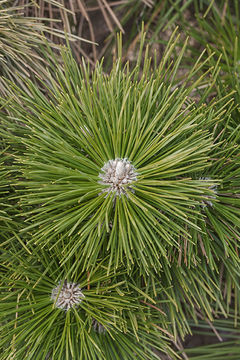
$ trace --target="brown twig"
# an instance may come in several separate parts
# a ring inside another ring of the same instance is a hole
[[[101,11],[103,15],[105,21],[110,32],[113,32],[114,30],[110,20],[109,19],[107,15],[107,13],[104,6],[103,7],[103,2],[102,4],[101,0],[97,0],[98,3]]]
[[[201,313],[200,311],[196,310],[197,314],[201,319],[202,320],[206,321],[216,336],[221,343],[223,340],[221,336],[219,334],[217,330],[212,323],[208,318],[204,318],[204,317]]]
[[[120,22],[115,14],[109,5],[106,0],[101,0],[104,6],[105,5],[106,7],[109,12],[109,13],[112,17],[116,24],[123,34],[125,33],[125,32]]]
[[[155,309],[165,316],[167,316],[165,312],[159,308],[149,303],[142,300],[139,301]]]
[[[93,29],[92,23],[89,17],[86,8],[85,10],[84,2],[80,0],[77,0],[78,4],[79,7],[83,15],[88,23],[89,27],[91,41],[93,42],[92,46],[93,52],[93,54],[94,62],[98,61],[97,60],[97,54],[95,42],[95,37]]]
[[[184,348],[179,338],[177,338],[177,340],[173,342],[176,347],[180,352],[181,350],[181,353],[185,360],[189,360],[188,356],[187,355],[183,350],[184,350]]]
[[[225,21],[225,18],[228,5],[228,0],[226,0],[224,3],[223,9],[221,17],[221,25],[224,25]]]
[[[108,6],[113,7],[121,5],[126,4],[130,1],[126,0],[122,0],[120,1],[110,2],[109,1]],[[91,12],[91,11],[95,11],[99,10],[99,6],[96,6],[92,7],[88,7],[88,11]]]

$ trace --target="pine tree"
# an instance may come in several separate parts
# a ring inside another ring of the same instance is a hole
[[[188,320],[197,318],[199,314],[211,322],[216,312],[227,316],[230,311],[223,298],[219,275],[230,289],[238,286],[238,272],[239,206],[239,134],[231,134],[232,112],[234,105],[232,92],[208,101],[211,89],[215,86],[219,70],[218,65],[205,71],[213,56],[201,54],[180,84],[177,72],[186,48],[187,41],[176,58],[175,52],[179,39],[175,32],[170,38],[159,65],[150,59],[142,36],[137,64],[133,69],[122,61],[120,39],[118,56],[109,75],[105,75],[101,62],[92,73],[87,65],[79,66],[74,59],[69,48],[62,48],[62,64],[54,56],[46,78],[34,80],[23,78],[24,88],[8,81],[10,100],[2,99],[1,132],[6,145],[3,149],[4,174],[11,170],[11,177],[6,181],[11,190],[4,202],[14,202],[14,219],[19,219],[17,231],[10,231],[1,249],[1,289],[0,302],[2,359],[70,359],[159,359],[166,354],[173,359],[181,358],[177,341],[191,331]],[[222,263],[224,275],[218,273]]]

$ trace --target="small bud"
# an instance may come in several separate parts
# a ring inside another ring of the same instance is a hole
[[[60,280],[59,285],[52,290],[51,298],[54,302],[56,307],[67,311],[75,305],[78,305],[82,300],[85,297],[80,288],[78,284],[74,283],[69,283],[65,280],[63,284],[63,286]]]
[[[137,174],[133,165],[126,158],[122,159],[118,158],[114,160],[109,160],[101,169],[102,173],[99,173],[99,178],[102,180],[98,183],[109,186],[102,192],[115,192],[117,196],[121,196],[122,194],[126,194],[126,188],[132,190],[130,185],[126,186],[132,182],[137,180]]]

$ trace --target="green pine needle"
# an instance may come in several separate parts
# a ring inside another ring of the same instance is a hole
[[[215,146],[211,130],[224,115],[224,104],[216,111],[213,106],[196,106],[190,99],[191,92],[204,78],[194,81],[193,77],[202,66],[198,61],[180,88],[175,88],[173,84],[184,48],[178,60],[171,66],[167,65],[177,40],[173,36],[158,68],[151,70],[145,57],[143,75],[140,79],[139,65],[131,73],[127,65],[122,68],[121,61],[117,60],[109,77],[103,74],[101,65],[97,66],[90,81],[89,69],[78,66],[67,49],[62,52],[64,68],[56,67],[56,81],[49,73],[47,93],[39,89],[31,80],[27,81],[28,93],[12,85],[14,91],[23,105],[13,99],[5,108],[11,114],[13,131],[20,134],[9,139],[20,149],[15,156],[15,167],[21,174],[14,184],[18,189],[18,196],[27,223],[24,231],[30,233],[35,244],[52,248],[61,240],[69,247],[62,264],[69,260],[74,253],[79,252],[84,260],[82,270],[90,269],[103,254],[110,254],[108,270],[116,269],[124,263],[129,271],[136,263],[143,273],[153,268],[157,271],[162,268],[162,262],[169,262],[168,251],[174,247],[179,250],[179,234],[190,244],[194,241],[190,235],[190,228],[201,233],[201,228],[195,221],[201,218],[201,205],[205,196],[211,196],[210,184],[196,177],[197,174],[206,173],[211,165],[210,155]],[[108,192],[99,175],[107,161],[116,159],[127,159],[133,165],[137,175],[131,186],[123,185],[125,194],[121,196]]]

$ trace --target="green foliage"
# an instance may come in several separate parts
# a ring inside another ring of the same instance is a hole
[[[44,39],[41,33],[47,29],[36,20],[38,19],[24,18],[17,13],[18,7],[10,6],[10,1],[0,1],[0,76],[1,74],[0,85],[0,89],[1,93],[5,93],[7,87],[3,77],[16,81],[16,70],[20,71],[24,77],[29,77],[31,72],[31,74],[36,73],[36,69],[44,72],[43,62],[39,56],[38,51],[38,47],[44,43]]]
[[[55,359],[136,359],[148,359],[159,358],[153,353],[152,348],[174,354],[169,345],[168,331],[159,332],[156,324],[160,321],[161,315],[155,308],[145,305],[146,296],[143,291],[137,288],[126,275],[123,269],[116,273],[106,274],[106,261],[99,262],[91,272],[77,273],[73,269],[78,258],[74,257],[63,266],[59,266],[63,255],[61,246],[56,246],[52,252],[25,247],[19,252],[13,246],[10,250],[2,252],[1,263],[5,271],[1,280],[1,337],[2,359],[8,359],[13,356],[17,358],[40,359],[48,358]],[[51,293],[58,283],[66,279],[79,284],[85,297],[80,304],[66,311],[55,307],[54,302],[51,298]],[[154,301],[148,297],[149,302],[154,303]]]
[[[0,154],[0,227],[1,245],[6,246],[10,242],[12,237],[13,231],[18,231],[19,227],[19,221],[15,219],[16,212],[16,206],[15,201],[10,200],[13,195],[14,191],[13,187],[11,185],[11,181],[12,171],[11,167],[12,159],[12,155],[11,150],[9,153],[9,146],[7,146],[1,137]]]
[[[74,59],[69,48],[63,48],[61,66],[50,50],[48,70],[44,79],[39,76],[32,80],[18,74],[22,86],[8,80],[8,100],[2,98],[1,135],[4,139],[3,154],[2,186],[7,186],[8,194],[3,196],[3,204],[13,204],[11,217],[17,224],[17,230],[4,232],[1,254],[1,277],[0,314],[2,359],[98,359],[153,359],[166,354],[174,359],[178,357],[174,351],[178,346],[178,339],[191,332],[189,318],[197,322],[199,317],[213,322],[216,313],[226,317],[232,314],[233,305],[235,323],[239,315],[239,270],[240,206],[239,128],[236,122],[236,96],[220,79],[220,65],[212,53],[201,53],[184,77],[179,80],[178,71],[187,46],[185,41],[180,53],[176,50],[180,37],[173,33],[159,64],[150,59],[142,36],[137,64],[131,71],[129,64],[123,65],[120,38],[118,56],[109,75],[104,74],[102,62],[91,72],[87,65],[79,66]],[[84,296],[81,302],[67,311],[58,308],[51,298],[52,290],[58,286],[62,287],[65,281],[79,284]],[[115,173],[105,181],[110,165]]]
[[[209,2],[208,6],[202,2],[195,1],[196,21],[196,27],[191,27],[185,22],[183,22],[183,27],[194,41],[192,46],[189,46],[192,56],[186,59],[189,63],[189,59],[194,59],[198,56],[201,48],[207,48],[209,52],[213,52],[217,55],[211,60],[214,67],[217,61],[221,69],[221,72],[217,79],[217,93],[221,96],[233,90],[235,91],[235,96],[236,109],[233,114],[233,126],[239,126],[239,117],[240,87],[239,83],[240,69],[240,40],[239,36],[240,26],[239,20],[240,14],[239,2],[235,0],[233,1],[227,1]],[[236,134],[237,129],[234,130]]]
[[[47,76],[46,67],[50,65],[48,61],[40,50],[41,48],[45,48],[47,39],[46,41],[44,34],[49,33],[65,39],[65,34],[63,30],[54,30],[50,27],[42,22],[40,18],[34,17],[27,17],[21,16],[25,9],[24,6],[14,4],[13,0],[1,0],[0,3],[0,92],[6,94],[8,86],[6,82],[6,79],[17,82],[22,86],[24,86],[24,81],[20,81],[20,77],[16,73],[21,73],[22,78],[27,78],[32,77],[37,74],[43,78]],[[52,47],[56,48],[58,47],[49,41]],[[88,41],[75,36],[75,39]],[[74,36],[71,35],[69,39],[74,40]]]
[[[188,96],[201,80],[194,81],[189,85],[190,78],[203,66],[197,62],[180,88],[174,88],[174,77],[181,58],[171,67],[166,64],[175,44],[172,40],[169,44],[160,66],[151,73],[149,59],[145,59],[143,75],[139,81],[139,66],[130,73],[127,66],[122,71],[120,60],[117,61],[109,77],[103,76],[101,64],[97,67],[90,82],[88,68],[79,68],[68,52],[64,54],[64,72],[56,70],[56,80],[49,76],[49,91],[51,98],[43,92],[31,81],[26,82],[30,94],[26,96],[19,88],[13,88],[24,106],[13,101],[6,107],[15,121],[12,126],[20,129],[20,138],[15,136],[11,141],[18,142],[25,147],[14,156],[17,160],[16,168],[21,174],[22,180],[17,182],[23,214],[28,220],[29,224],[24,231],[34,232],[33,240],[37,245],[54,247],[61,240],[69,247],[63,262],[78,251],[85,260],[81,270],[92,268],[100,256],[110,255],[108,271],[125,263],[129,272],[133,264],[138,265],[141,273],[160,270],[164,261],[169,262],[169,255],[174,249],[179,250],[179,238],[184,237],[188,243],[194,242],[189,236],[190,229],[202,230],[195,222],[200,216],[200,211],[204,198],[214,193],[209,189],[213,182],[200,179],[201,174],[207,171],[211,164],[210,151],[215,147],[210,129],[220,122],[224,106],[214,110],[214,105],[204,106],[195,106]],[[133,184],[134,193],[126,187],[127,196],[117,197],[112,192],[106,195],[104,185],[100,184],[99,174],[105,162],[116,158],[129,159],[138,173],[137,180]]]
[[[8,193],[8,180],[7,182],[8,171],[4,168],[4,164],[7,158],[7,157],[3,155],[7,150],[8,149],[1,149],[0,160],[1,161],[0,166],[0,193],[1,198],[5,197]],[[8,215],[8,209],[9,207],[7,203],[1,201],[0,206],[0,219],[1,233],[5,234],[6,228],[6,224],[11,220]]]

